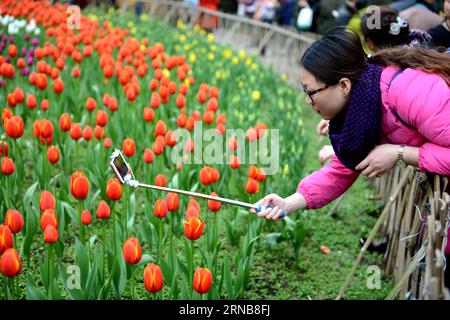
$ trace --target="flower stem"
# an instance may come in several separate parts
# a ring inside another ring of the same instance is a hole
[[[193,276],[194,256],[194,240],[190,240],[190,259],[189,263],[190,271],[189,269],[190,281],[190,289],[191,287],[190,295],[190,299],[192,299],[193,289]]]
[[[134,300],[134,290],[135,274],[135,267],[133,264],[131,267],[131,281],[132,279],[131,286],[131,290],[132,300]]]
[[[106,237],[106,224],[107,223],[103,222],[102,230],[103,240],[103,261],[103,281],[105,281],[106,273]]]
[[[48,250],[49,258],[48,257],[49,265],[49,279],[48,286],[49,284],[48,294],[49,299],[52,300],[53,298],[53,258],[52,251],[52,247],[51,243],[48,247],[49,252]]]
[[[162,218],[160,218],[159,221],[159,264],[161,264],[162,256]]]
[[[79,220],[79,225],[80,241],[81,241],[84,246],[85,244],[85,239],[84,230],[81,217],[82,215],[82,202],[80,201],[79,200],[78,204]]]

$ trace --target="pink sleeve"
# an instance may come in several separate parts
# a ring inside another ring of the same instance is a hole
[[[303,195],[307,203],[307,209],[317,209],[326,205],[344,193],[355,181],[359,175],[359,172],[356,172],[344,166],[339,160],[336,155],[334,155],[331,162],[326,166],[304,178],[299,184],[297,191]]]
[[[399,116],[415,128],[420,134],[430,141],[419,148],[419,169],[429,172],[446,175],[450,175],[450,90],[445,81],[439,76],[425,73],[420,71],[407,69],[409,81],[399,82],[397,88],[392,92],[404,92],[401,94],[397,95],[397,103],[395,105]]]

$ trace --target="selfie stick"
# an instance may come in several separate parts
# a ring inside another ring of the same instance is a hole
[[[116,175],[120,182],[128,185],[135,188],[140,187],[162,191],[167,192],[171,192],[210,200],[217,201],[250,209],[254,209],[258,212],[265,210],[267,208],[273,208],[272,206],[264,207],[260,204],[257,205],[235,200],[233,200],[221,197],[208,195],[200,193],[194,192],[171,188],[163,187],[141,183],[135,179],[134,175],[128,163],[126,162],[121,153],[119,149],[115,149],[111,156],[111,160],[110,164],[113,171]],[[123,178],[113,161],[119,157],[124,162],[127,168],[127,172]],[[284,218],[286,214],[283,209],[281,213],[281,218]]]

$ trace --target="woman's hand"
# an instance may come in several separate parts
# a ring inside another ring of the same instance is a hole
[[[355,170],[362,170],[361,174],[370,178],[380,177],[392,169],[395,165],[397,161],[397,151],[400,146],[398,145],[387,144],[383,144],[375,147],[363,161],[356,166]]]
[[[268,220],[277,220],[282,219],[282,210],[284,210],[287,215],[287,201],[283,198],[275,194],[269,194],[256,203],[255,205],[261,205],[264,209],[257,213],[257,216],[260,218],[264,217]],[[251,209],[250,212],[256,213],[256,209]],[[268,206],[274,207],[270,209]]]
[[[317,133],[320,135],[324,135],[324,136],[328,134],[329,128],[329,120],[326,120],[322,119],[318,124],[316,128]]]

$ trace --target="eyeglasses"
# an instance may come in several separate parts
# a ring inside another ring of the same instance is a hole
[[[314,95],[327,89],[328,87],[328,85],[326,85],[322,87],[315,90],[307,90],[304,86],[302,83],[302,89],[304,93],[308,95],[314,105],[313,95]]]

